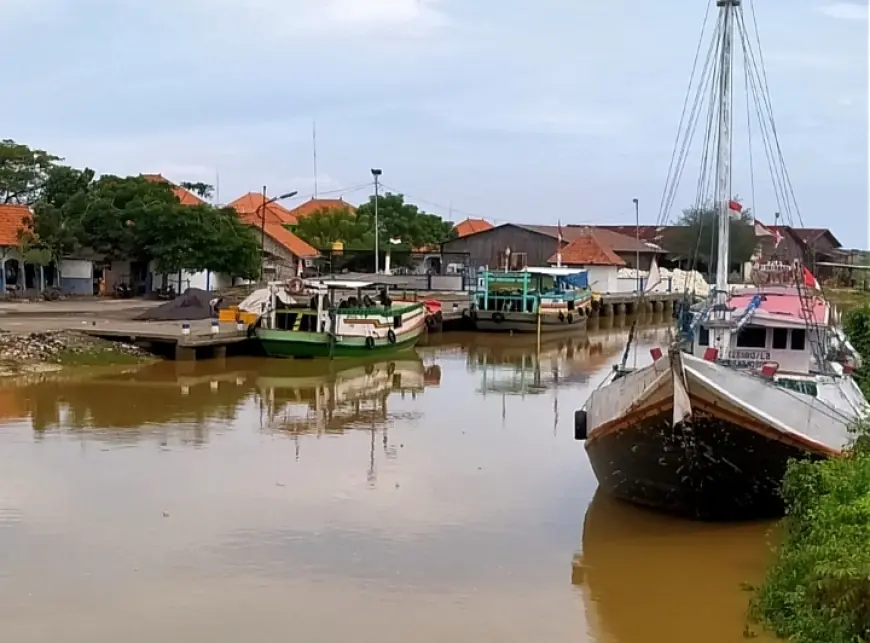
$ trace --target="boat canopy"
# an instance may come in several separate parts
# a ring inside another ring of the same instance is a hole
[[[341,289],[352,290],[370,288],[379,284],[375,282],[363,282],[348,280],[321,280],[314,279],[305,281],[307,285],[320,286],[330,289]]]
[[[522,271],[527,273],[545,275],[555,277],[567,277],[575,275],[586,274],[588,270],[584,269],[571,268],[565,267],[525,267]]]

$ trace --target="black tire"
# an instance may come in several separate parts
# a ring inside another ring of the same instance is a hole
[[[395,344],[396,342],[396,337],[395,333],[391,328],[387,333],[387,338],[389,343],[391,344]]]
[[[568,313],[567,317],[566,317],[568,324],[573,324],[574,318],[572,313]]]
[[[504,314],[500,312],[496,312],[492,314],[492,319],[495,323],[499,324],[503,322],[504,322],[505,318]]]
[[[565,315],[561,310],[558,314],[558,318],[560,322],[564,322],[565,320]]]
[[[375,345],[375,341],[373,337],[370,336],[365,338],[365,347],[369,349],[373,349]]]
[[[426,324],[429,329],[433,329],[436,325],[436,321],[433,315],[427,315],[426,320]]]

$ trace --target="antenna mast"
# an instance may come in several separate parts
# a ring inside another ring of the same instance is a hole
[[[318,195],[318,179],[317,156],[316,124],[316,120],[314,120],[312,124],[313,159],[314,183],[314,198],[316,199]]]

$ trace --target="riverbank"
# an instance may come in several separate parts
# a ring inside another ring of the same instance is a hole
[[[55,371],[70,367],[139,364],[152,362],[156,359],[146,351],[133,344],[108,341],[88,336],[74,331],[61,330],[57,331],[23,333],[17,332],[0,331],[0,377],[7,377],[22,374]]]

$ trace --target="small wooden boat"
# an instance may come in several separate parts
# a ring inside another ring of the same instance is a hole
[[[390,301],[384,289],[376,301],[362,292],[377,284],[329,280],[304,282],[297,278],[289,284],[270,284],[272,294],[268,307],[258,320],[253,332],[268,357],[322,358],[377,357],[412,349],[425,331],[426,310],[422,304],[412,302]],[[286,287],[295,298],[305,299],[306,303],[283,304],[277,292]],[[357,293],[336,303],[336,294],[343,291]]]
[[[487,332],[502,332],[530,333],[579,332],[585,331],[588,313],[592,302],[592,295],[587,283],[587,274],[585,270],[565,268],[527,268],[522,271],[498,272],[484,271],[480,277],[478,289],[474,297],[472,316],[477,330]]]

